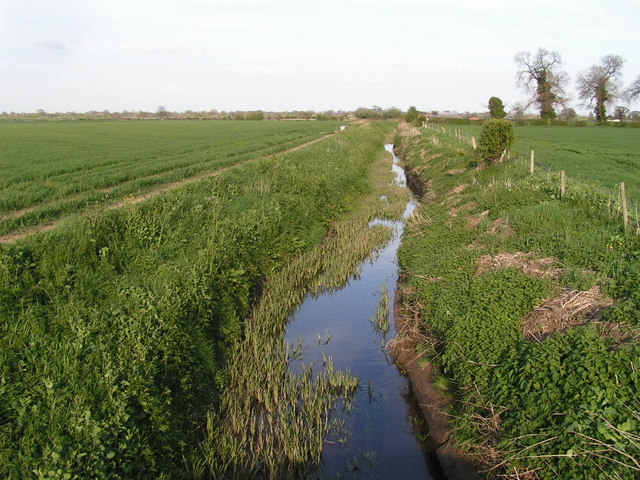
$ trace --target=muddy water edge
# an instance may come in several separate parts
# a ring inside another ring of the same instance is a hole
[[[436,448],[409,380],[402,374],[389,354],[388,344],[396,335],[393,307],[399,272],[396,255],[400,243],[405,221],[417,206],[412,197],[407,204],[402,219],[395,221],[375,219],[369,225],[384,225],[394,232],[391,241],[372,255],[359,266],[358,272],[342,286],[307,295],[301,305],[291,314],[286,334],[286,341],[303,346],[300,355],[290,368],[297,372],[312,364],[321,368],[326,358],[331,358],[336,369],[349,371],[359,378],[360,386],[349,404],[340,404],[332,414],[333,429],[324,447],[321,464],[311,477],[322,479],[345,478],[387,479],[396,478],[419,479],[446,479],[437,459]],[[392,144],[384,146],[394,159],[392,169],[396,177],[396,185],[406,189],[406,177],[392,149]]]

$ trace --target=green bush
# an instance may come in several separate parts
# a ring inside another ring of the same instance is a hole
[[[515,139],[513,124],[511,121],[500,119],[491,119],[484,122],[482,128],[478,144],[478,152],[482,159],[487,163],[493,163],[499,159],[505,149],[510,149]]]

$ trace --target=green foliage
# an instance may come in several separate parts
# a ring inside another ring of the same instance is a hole
[[[640,346],[625,345],[620,348],[611,348],[610,342],[600,337],[594,327],[573,330],[544,342],[521,344],[506,355],[502,366],[497,368],[492,379],[491,397],[503,411],[500,448],[505,450],[510,463],[510,473],[524,469],[537,469],[539,479],[570,478],[588,480],[596,478],[610,478],[602,472],[616,473],[616,478],[635,479],[634,460],[640,457],[640,447],[632,439],[640,434],[640,423],[637,416],[640,411],[640,400],[637,395],[640,388],[640,376],[637,369]]]
[[[235,120],[261,121],[264,120],[264,112],[260,111],[257,111],[253,112],[248,112],[244,114],[238,114],[235,116]]]
[[[482,129],[478,142],[478,153],[481,159],[488,163],[492,163],[496,161],[502,156],[504,151],[510,149],[515,139],[513,123],[511,121],[503,119],[493,119],[483,122]]]
[[[496,119],[500,119],[505,118],[507,114],[504,108],[504,104],[500,98],[493,96],[489,99],[488,106],[489,112],[492,118]]]
[[[623,330],[640,321],[640,241],[635,234],[624,235],[618,215],[611,210],[607,194],[587,184],[573,184],[570,195],[560,202],[556,177],[545,175],[529,175],[527,161],[514,161],[485,170],[465,170],[470,153],[450,135],[434,130],[409,139],[398,135],[407,165],[419,173],[422,183],[429,182],[429,202],[424,202],[406,229],[399,255],[409,306],[420,315],[437,348],[431,359],[449,380],[454,440],[480,456],[488,451],[496,453],[502,466],[493,471],[498,475],[513,475],[535,470],[540,479],[636,478],[637,470],[640,400],[637,395],[640,380],[637,339],[622,340],[597,327],[579,327],[555,334],[541,343],[523,339],[522,316],[565,287],[583,291],[597,284],[615,299],[614,306],[604,312],[604,320],[620,323]],[[521,269],[496,267],[482,272],[478,270],[479,258],[504,252],[527,252],[533,259],[553,256],[563,271],[554,279],[524,275]],[[525,132],[568,135],[576,129],[531,127]],[[463,193],[453,194],[452,187],[466,183]]]
[[[193,478],[209,413],[218,406],[221,388],[226,384],[228,354],[245,332],[245,321],[269,274],[321,242],[331,221],[371,187],[362,174],[380,150],[390,124],[353,130],[295,152],[270,157],[154,197],[144,203],[72,220],[57,230],[0,247],[0,455],[0,477],[7,478]]]
[[[415,106],[411,106],[407,111],[404,118],[406,122],[410,123],[414,122],[418,120],[419,114]]]

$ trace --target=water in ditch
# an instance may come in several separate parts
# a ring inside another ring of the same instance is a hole
[[[342,405],[332,414],[338,429],[330,436],[323,452],[321,469],[314,474],[314,478],[328,479],[341,478],[386,479],[443,479],[435,459],[434,450],[428,439],[428,427],[424,424],[409,382],[401,373],[385,349],[386,342],[395,337],[395,323],[392,315],[390,329],[385,335],[377,332],[370,318],[375,315],[382,292],[386,287],[392,306],[399,271],[396,257],[405,222],[378,221],[393,228],[394,238],[375,256],[362,263],[358,277],[352,279],[340,290],[307,296],[301,305],[291,316],[286,335],[287,340],[295,345],[300,339],[305,347],[299,363],[322,365],[324,356],[332,358],[336,369],[349,370],[360,379],[360,387],[349,409]],[[399,185],[406,186],[406,178],[395,154],[393,169]],[[412,199],[407,205],[403,220],[409,217],[416,206]],[[392,153],[392,144],[385,147]]]

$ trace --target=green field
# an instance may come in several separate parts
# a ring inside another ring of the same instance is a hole
[[[622,180],[627,183],[629,197],[640,202],[640,129],[596,126],[580,127],[556,126],[515,126],[516,141],[513,150],[516,155],[525,160],[529,159],[531,150],[535,150],[535,155],[540,166],[556,172],[564,169],[569,179],[574,178],[579,180],[597,184],[613,191]],[[447,131],[456,129],[479,137],[481,127],[477,125],[447,125]]]
[[[337,130],[338,122],[297,121],[285,122],[270,121],[260,122],[205,121],[111,122],[20,122],[0,124],[0,236],[99,205],[109,205],[132,195],[139,195],[158,186],[212,171],[268,154],[279,152]]]

